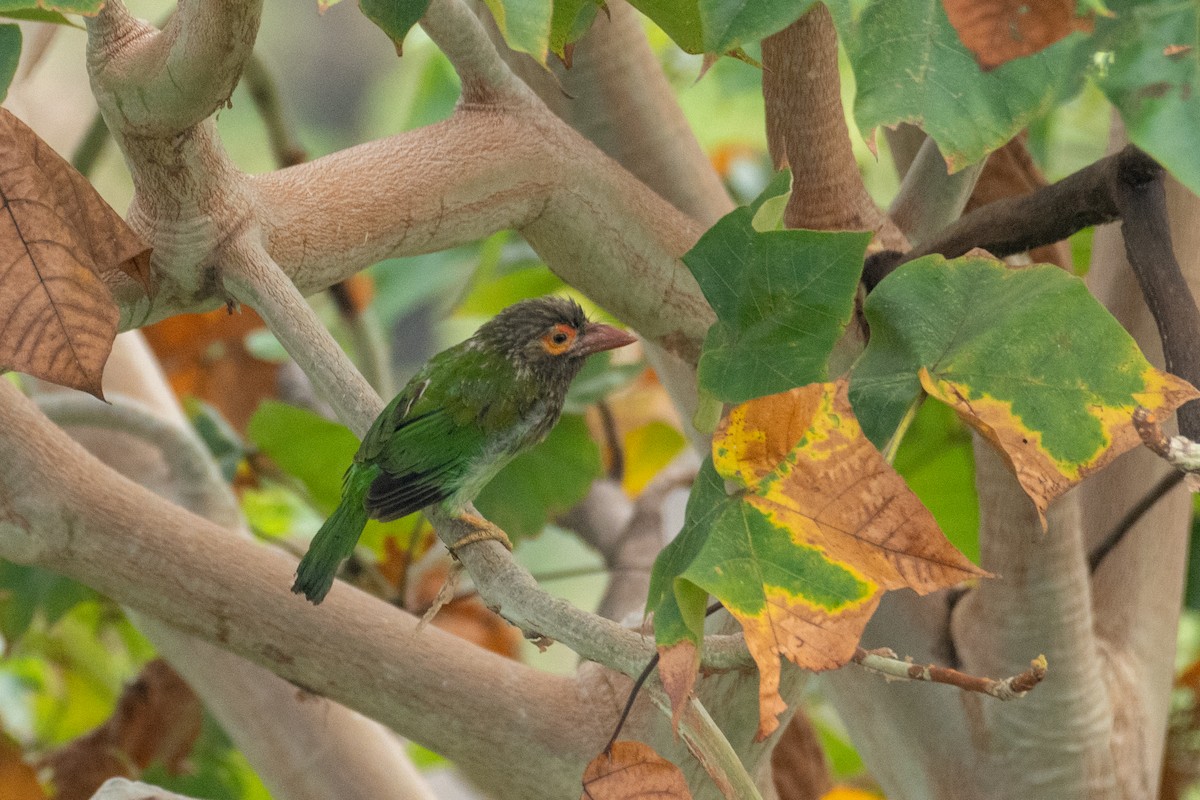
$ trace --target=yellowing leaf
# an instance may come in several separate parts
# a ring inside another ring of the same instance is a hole
[[[100,378],[117,330],[119,311],[105,283],[105,276],[119,270],[141,281],[149,292],[149,250],[83,177],[7,110],[0,109],[0,246],[0,321],[0,368],[13,369],[101,396]]]
[[[931,515],[867,439],[850,409],[845,381],[807,386],[747,402],[733,409],[714,435],[712,459],[702,468],[689,503],[684,529],[656,563],[650,593],[659,648],[685,641],[700,642],[706,595],[715,595],[743,627],[748,647],[760,671],[760,739],[772,733],[785,706],[778,692],[781,655],[807,670],[833,669],[849,661],[865,625],[885,590],[908,587],[923,594],[983,573],[958,552],[941,533]]]
[[[1116,458],[1139,444],[1140,439],[1132,423],[1134,409],[1140,404],[1156,414],[1168,414],[1187,401],[1200,397],[1200,393],[1186,381],[1147,365],[1143,373],[1145,391],[1133,393],[1129,404],[1107,406],[1097,403],[1086,406],[1086,413],[1100,424],[1103,434],[1092,453],[1075,459],[1057,457],[1045,446],[1042,431],[1027,427],[1013,408],[1012,402],[989,397],[965,383],[935,378],[923,366],[918,373],[922,388],[931,396],[954,408],[965,422],[976,430],[999,450],[1045,522],[1044,514],[1050,502],[1089,475],[1100,470]]]
[[[633,741],[617,741],[608,753],[603,752],[589,763],[583,775],[583,791],[580,800],[637,800],[641,798],[660,798],[664,800],[690,800],[692,796],[682,772],[678,767],[660,756],[649,745]]]

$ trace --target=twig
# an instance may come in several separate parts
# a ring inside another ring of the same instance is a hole
[[[1186,478],[1186,473],[1178,471],[1172,471],[1166,475],[1139,500],[1122,518],[1106,536],[1088,555],[1089,574],[1094,574],[1106,556],[1122,541],[1125,536],[1156,503]]]
[[[632,709],[637,696],[658,663],[660,659],[660,653],[656,651],[640,674],[636,678],[631,688],[625,705],[618,719],[611,736],[602,752],[609,755]]]
[[[905,660],[900,660],[893,651],[887,648],[881,648],[868,651],[858,646],[851,660],[866,669],[883,675],[888,678],[944,683],[968,691],[986,694],[1001,700],[1010,700],[1023,696],[1041,682],[1047,671],[1047,662],[1045,656],[1040,655],[1032,661],[1029,669],[1019,674],[1002,679],[995,679],[970,675],[951,668],[934,665],[918,665]]]
[[[462,0],[432,0],[426,13],[420,22],[421,26],[451,63],[462,81],[462,103],[503,105],[505,103],[537,101],[534,92],[512,72],[492,44],[482,24]]]
[[[89,177],[104,149],[111,137],[107,126],[102,115],[97,112],[87,130],[73,152],[71,159],[72,166],[84,176]]]
[[[278,166],[287,167],[308,161],[308,154],[296,135],[290,120],[284,112],[274,78],[257,53],[252,53],[245,63],[242,79],[264,124],[273,155]]]

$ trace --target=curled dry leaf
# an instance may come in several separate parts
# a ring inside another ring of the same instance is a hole
[[[1090,31],[1092,27],[1090,19],[1076,17],[1076,0],[1040,0],[1034,3],[1027,0],[942,0],[946,14],[965,46],[974,53],[981,67],[986,70],[997,67],[1011,60],[1036,53],[1077,30]]]
[[[109,777],[130,776],[132,770],[141,770],[158,761],[173,773],[180,772],[201,730],[202,712],[200,701],[178,674],[159,658],[147,663],[137,679],[125,689],[112,716],[101,726],[71,742],[46,758],[45,765],[49,768],[56,791],[56,800],[87,800]]]
[[[78,172],[9,112],[0,108],[0,250],[0,365],[101,396],[100,378],[117,330],[119,312],[107,286],[121,272],[139,281],[150,292],[150,250]]]
[[[673,730],[678,733],[679,723],[688,699],[692,692],[698,675],[699,661],[699,651],[695,644],[688,639],[667,647],[659,647],[659,667],[660,679],[671,703]]]
[[[637,800],[641,798],[657,798],[661,800],[690,800],[692,796],[683,773],[677,766],[663,758],[649,746],[636,741],[618,741],[613,744],[610,751],[601,753],[589,763],[584,772],[581,800]]]

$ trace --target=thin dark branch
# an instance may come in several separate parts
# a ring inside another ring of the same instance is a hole
[[[1114,221],[1122,216],[1111,184],[1118,174],[1145,163],[1148,157],[1131,144],[1117,153],[1099,160],[1055,183],[1024,196],[1003,199],[977,209],[947,227],[929,241],[920,243],[906,254],[885,251],[872,255],[864,271],[864,280],[870,289],[901,264],[934,253],[950,258],[959,257],[974,248],[982,248],[1001,258],[1062,240],[1085,228]]]
[[[263,121],[275,160],[280,167],[288,167],[308,161],[308,154],[296,135],[289,120],[283,111],[275,81],[257,54],[252,54],[245,64],[242,78],[253,102]]]
[[[1168,371],[1196,385],[1200,383],[1200,314],[1173,250],[1167,210],[1163,168],[1146,154],[1134,150],[1135,155],[1120,162],[1111,182],[1113,195],[1122,220],[1122,230],[1127,257],[1157,325]],[[1193,401],[1180,407],[1176,413],[1181,435],[1195,441],[1200,439],[1200,402]]]
[[[1142,516],[1186,477],[1185,472],[1173,471],[1166,475],[1153,487],[1128,511],[1111,531],[1088,556],[1089,573],[1094,574],[1103,560],[1123,539]]]
[[[626,721],[638,694],[660,659],[660,652],[656,651],[647,665],[638,676],[633,685],[624,708],[620,716],[610,739],[603,750],[604,754],[609,754],[613,745],[616,741]],[[706,618],[722,608],[723,604],[718,601],[708,606],[705,613]]]

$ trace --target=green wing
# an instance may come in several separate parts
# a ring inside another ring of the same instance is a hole
[[[456,370],[448,370],[456,359],[446,357],[450,350],[428,363],[379,416],[368,432],[355,458],[356,462],[378,466],[381,471],[371,484],[364,499],[364,505],[370,517],[384,521],[396,519],[448,498],[462,485],[471,466],[485,450],[486,434],[475,422],[474,415],[466,411],[461,395],[446,378]]]

